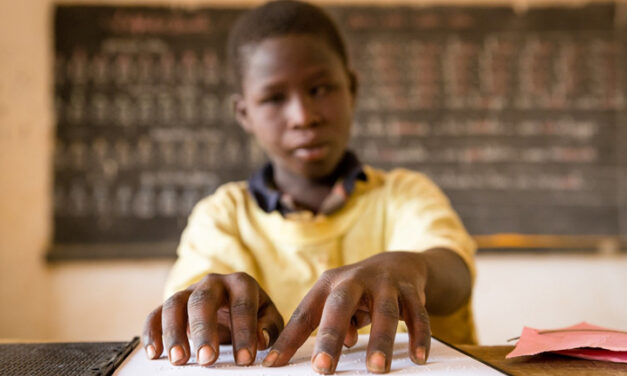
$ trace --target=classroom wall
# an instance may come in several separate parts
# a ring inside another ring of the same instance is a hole
[[[52,115],[52,0],[47,0],[0,1],[0,338],[58,340],[123,340],[139,333],[145,316],[161,300],[161,288],[172,261],[128,261],[45,263],[44,256],[51,232],[51,163],[53,130]],[[622,290],[627,284],[627,256],[584,256],[480,255],[477,260],[479,272],[475,290],[475,306],[480,338],[483,343],[501,343],[519,333],[523,324],[548,327],[568,325],[581,320],[627,329],[627,301]],[[571,0],[553,1],[527,0],[497,1],[454,0],[447,4],[511,4],[520,9],[539,4],[555,4],[576,5],[584,2]],[[77,1],[73,3],[158,4],[229,4],[234,2],[225,0],[207,2],[191,1]],[[405,0],[397,3],[414,4],[443,4],[441,0]],[[369,3],[388,4],[385,0],[374,0]],[[365,3],[345,0],[341,3]]]

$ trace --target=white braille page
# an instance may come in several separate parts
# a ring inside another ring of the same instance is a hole
[[[123,363],[113,375],[119,376],[164,375],[180,376],[235,375],[284,375],[319,375],[311,369],[311,356],[314,344],[315,338],[311,337],[296,353],[289,364],[283,367],[270,368],[262,367],[260,363],[268,352],[263,350],[257,354],[255,365],[245,367],[239,367],[234,364],[232,346],[221,346],[219,359],[215,364],[209,367],[202,367],[196,364],[194,356],[186,366],[174,366],[169,363],[164,353],[159,360],[147,360],[145,352],[141,345],[136,348]],[[426,365],[416,365],[409,359],[407,346],[408,338],[406,333],[397,334],[390,374],[419,375],[501,375],[498,371],[478,361],[435,339],[432,339],[430,354]],[[365,359],[368,335],[361,335],[357,344],[350,349],[344,348],[343,353],[336,370],[337,375],[361,375],[368,374],[365,364]]]

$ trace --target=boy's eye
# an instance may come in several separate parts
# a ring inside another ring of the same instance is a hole
[[[328,92],[332,90],[332,85],[326,84],[320,84],[322,85],[317,85],[311,88],[310,93],[314,96],[319,96],[327,94]]]
[[[284,100],[284,96],[281,94],[272,94],[262,98],[260,102],[263,103],[279,103]]]

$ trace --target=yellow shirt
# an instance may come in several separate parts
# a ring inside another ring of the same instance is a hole
[[[474,282],[475,273],[474,256],[476,246],[442,192],[423,174],[403,169],[386,172],[364,165],[367,181],[357,181],[354,190],[344,206],[330,215],[313,215],[309,212],[293,213],[285,217],[276,211],[269,213],[264,212],[249,193],[246,182],[236,182],[223,185],[212,195],[200,201],[193,210],[177,250],[178,257],[166,284],[166,297],[202,279],[208,273],[230,273],[242,271],[251,275],[269,295],[286,321],[307,292],[325,270],[357,262],[373,255],[390,250],[418,252],[438,247],[447,248],[457,253],[466,262]],[[449,316],[430,316],[433,335],[452,343],[476,343],[471,307],[471,302]]]

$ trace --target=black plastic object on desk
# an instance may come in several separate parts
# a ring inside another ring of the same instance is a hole
[[[106,376],[111,374],[137,345],[139,341],[139,337],[135,337],[129,342],[94,342],[72,343],[26,343],[0,344],[0,374],[8,376],[19,375],[45,376],[50,375],[58,376],[67,375],[73,375]]]

